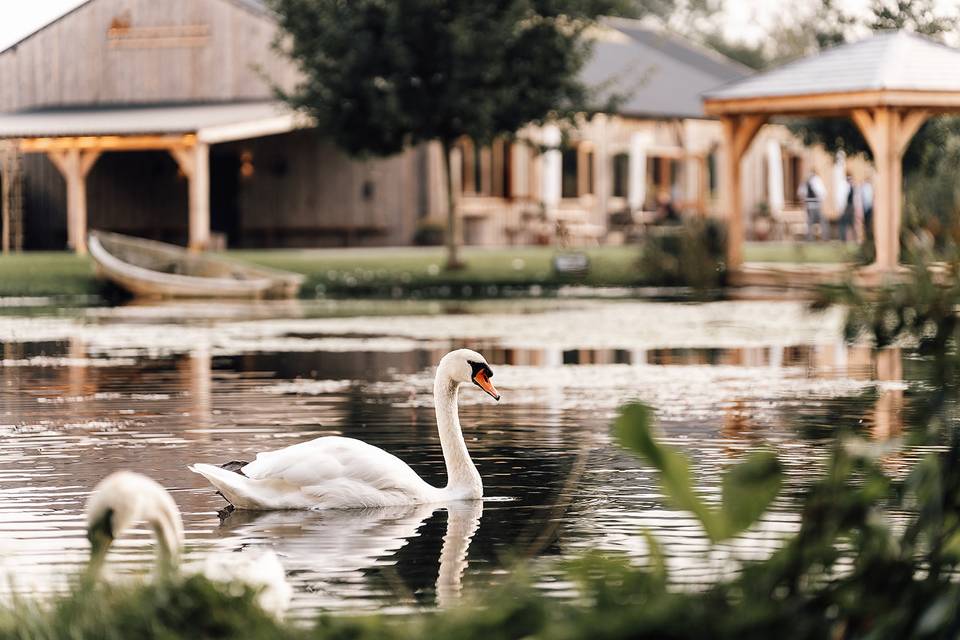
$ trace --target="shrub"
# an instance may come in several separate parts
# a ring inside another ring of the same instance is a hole
[[[413,237],[413,243],[418,246],[438,246],[443,245],[445,236],[445,226],[439,223],[427,222],[423,222],[418,224]]]
[[[714,219],[697,218],[688,220],[679,226],[663,226],[651,228],[644,239],[638,264],[640,279],[644,284],[656,286],[686,286],[702,290],[724,286],[726,273],[725,262],[725,227]]]

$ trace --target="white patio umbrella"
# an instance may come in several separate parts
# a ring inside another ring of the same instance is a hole
[[[835,211],[838,215],[842,214],[846,204],[849,186],[846,179],[846,174],[845,153],[839,150],[836,155],[833,170],[833,187]]]
[[[784,191],[783,170],[781,148],[779,141],[770,139],[767,145],[768,196],[768,206],[771,214],[775,215],[781,213],[783,209],[785,201]]]
[[[637,132],[631,135],[629,151],[628,198],[628,205],[631,212],[637,211],[642,209],[646,196],[646,135]]]
[[[562,190],[562,154],[560,147],[562,137],[559,128],[554,125],[546,125],[543,129],[542,143],[550,149],[544,152],[542,164],[543,168],[542,175],[542,190],[541,199],[548,215],[552,216],[560,202]]]

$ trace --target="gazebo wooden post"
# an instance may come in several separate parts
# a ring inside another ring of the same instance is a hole
[[[189,181],[189,201],[188,244],[189,248],[194,251],[200,251],[208,249],[210,238],[210,189],[209,166],[209,144],[197,142],[190,147],[171,147],[169,151]]]
[[[898,267],[900,247],[899,239],[902,216],[902,159],[911,139],[929,116],[929,111],[918,109],[900,111],[886,107],[870,109],[853,109],[850,116],[863,134],[873,153],[876,172],[874,191],[874,217],[873,221],[876,255],[873,267],[879,271],[892,271]]]
[[[722,117],[723,138],[722,151],[724,162],[722,166],[723,206],[727,221],[727,270],[732,271],[740,268],[743,263],[743,246],[745,237],[740,187],[741,183],[741,159],[752,141],[766,120],[766,115],[747,115]]]
[[[47,155],[63,176],[66,182],[67,192],[67,241],[70,248],[74,249],[77,254],[85,255],[87,251],[86,242],[87,229],[86,188],[86,178],[101,153],[98,149],[88,149],[82,150],[76,146],[63,150],[49,150]]]

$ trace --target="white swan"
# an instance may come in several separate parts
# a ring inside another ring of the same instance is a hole
[[[170,571],[176,566],[184,539],[183,522],[179,511],[169,492],[149,477],[129,471],[118,471],[104,478],[94,489],[86,504],[87,535],[91,545],[90,570],[94,575],[99,575],[107,554],[115,539],[137,522],[147,522],[154,530],[158,545],[158,563],[161,571]]]
[[[444,356],[439,363],[434,384],[434,397],[439,433],[447,471],[447,485],[441,488],[432,486],[423,480],[405,463],[390,453],[356,439],[334,436],[323,437],[275,451],[258,454],[255,461],[237,467],[237,471],[209,464],[193,464],[190,469],[208,479],[234,507],[253,510],[363,508],[432,503],[458,500],[479,499],[484,495],[481,478],[467,451],[457,413],[457,398],[460,385],[473,383],[498,401],[500,396],[490,380],[493,374],[483,355],[467,349],[459,349]]]
[[[146,522],[150,524],[157,538],[159,571],[168,576],[176,570],[184,540],[184,530],[180,512],[170,494],[159,484],[147,476],[129,471],[118,471],[104,478],[95,488],[86,505],[87,534],[92,547],[87,576],[99,578],[107,554],[115,539],[136,522]],[[286,581],[283,568],[273,551],[266,551],[255,554],[231,554],[227,557],[207,556],[201,572],[210,580],[223,584],[246,584],[258,590],[257,601],[260,607],[278,617],[282,617],[292,597],[292,589]]]

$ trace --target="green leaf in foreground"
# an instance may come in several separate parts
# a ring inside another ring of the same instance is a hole
[[[687,456],[670,447],[659,444],[652,436],[653,411],[639,402],[624,406],[614,424],[614,433],[620,444],[638,454],[658,471],[661,490],[674,506],[692,513],[697,517],[709,538],[715,543],[733,536],[748,528],[762,515],[779,492],[782,481],[782,471],[776,456],[768,452],[753,454],[745,461],[732,467],[723,477],[723,509],[719,511],[709,509],[694,490]]]
[[[771,452],[759,452],[749,456],[746,460],[734,466],[724,474],[722,482],[723,517],[725,538],[735,536],[752,526],[768,508],[779,493],[782,483],[782,467],[776,456]]]

